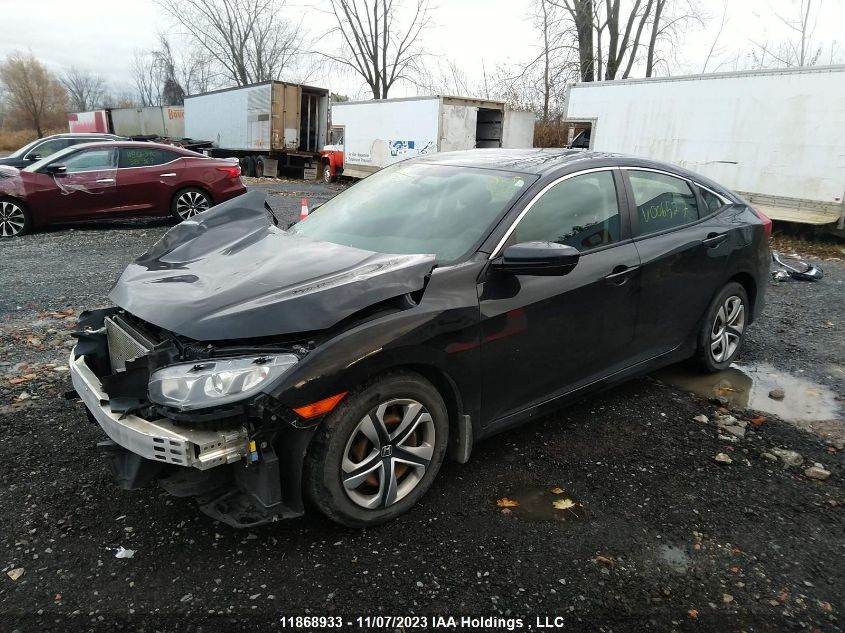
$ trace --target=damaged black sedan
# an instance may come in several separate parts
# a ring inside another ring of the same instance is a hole
[[[638,159],[565,150],[478,150],[421,157],[398,163],[349,188],[291,228],[280,227],[259,193],[247,194],[179,224],[124,271],[109,295],[116,307],[84,312],[70,362],[75,391],[108,438],[100,444],[121,487],[131,489],[156,482],[173,495],[196,498],[204,512],[236,527],[301,515],[307,502],[346,526],[367,526],[384,522],[410,509],[430,487],[445,458],[468,461],[474,443],[585,394],[693,355],[709,372],[727,367],[739,352],[747,327],[762,309],[768,262],[769,220],[719,184],[677,168]]]

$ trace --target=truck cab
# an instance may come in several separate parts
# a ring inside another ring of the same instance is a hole
[[[342,126],[332,126],[330,130],[329,139],[329,143],[323,147],[320,153],[321,159],[322,178],[325,183],[332,183],[336,177],[342,173],[344,162],[344,134],[345,128]]]

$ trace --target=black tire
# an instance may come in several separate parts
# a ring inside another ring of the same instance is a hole
[[[239,162],[241,169],[242,175],[249,177],[255,177],[255,162],[251,156],[240,157]]]
[[[335,181],[335,176],[332,175],[331,170],[329,163],[323,163],[322,179],[325,184],[330,184]]]
[[[263,157],[259,156],[254,159],[254,169],[255,177],[262,178],[264,177],[264,161]]]
[[[22,201],[9,197],[0,197],[0,238],[12,238],[21,236],[27,234],[32,228],[32,219],[31,214],[28,208]]]
[[[736,282],[730,282],[718,293],[707,310],[699,335],[697,361],[706,372],[716,372],[724,370],[735,360],[741,349],[745,339],[745,333],[748,327],[749,303],[747,294],[743,286]],[[739,306],[735,317],[731,306]]]
[[[326,516],[336,522],[351,527],[368,527],[386,522],[406,512],[428,491],[444,460],[448,438],[448,415],[443,399],[431,383],[415,373],[402,371],[381,376],[347,395],[321,424],[309,448],[304,467],[304,491],[307,499]],[[400,421],[395,426],[381,425],[381,431],[372,426],[373,432],[388,431],[387,441],[377,446],[359,428],[372,413],[378,417],[379,410],[384,410],[382,418],[387,422],[396,418],[416,420],[405,427]],[[430,458],[423,470],[418,466],[409,466],[401,460],[411,455],[406,448],[424,452],[430,450]],[[357,470],[366,471],[365,475],[349,477],[350,481],[365,477],[355,489],[345,486],[342,480],[343,474],[353,475]],[[357,462],[347,461],[352,470],[343,470],[344,459],[357,451],[363,442]],[[363,499],[373,498],[374,508],[368,508],[361,505]],[[400,437],[411,428],[415,430],[404,438]],[[394,483],[391,501],[390,486],[383,482]],[[369,464],[376,464],[376,469],[367,470]],[[383,476],[388,471],[397,478]],[[392,403],[410,401],[407,405]],[[411,409],[421,404],[422,410]],[[412,438],[419,445],[411,445]]]
[[[177,221],[181,222],[209,209],[213,206],[213,201],[209,193],[202,189],[194,187],[190,187],[178,191],[173,197],[171,204],[171,213]]]

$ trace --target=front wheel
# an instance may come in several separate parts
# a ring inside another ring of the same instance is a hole
[[[448,434],[448,415],[440,394],[428,381],[409,371],[381,377],[347,396],[321,424],[309,450],[305,465],[305,489],[309,501],[331,520],[352,527],[367,527],[385,522],[409,510],[429,489],[444,459]]]
[[[24,204],[14,199],[6,198],[0,198],[0,238],[13,237],[24,235],[31,229],[32,223],[31,217],[28,210]]]
[[[711,372],[721,371],[727,368],[737,356],[744,341],[745,332],[748,322],[748,296],[743,286],[736,282],[730,282],[724,287],[711,304],[705,317],[699,337],[699,348],[698,359],[705,370]]]
[[[171,207],[172,214],[180,221],[186,220],[209,209],[212,205],[212,201],[208,193],[199,188],[188,188],[180,191],[174,196]]]
[[[335,178],[332,174],[330,165],[326,163],[323,168],[323,182],[326,184],[331,184]]]

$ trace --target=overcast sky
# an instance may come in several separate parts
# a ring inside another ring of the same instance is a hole
[[[134,50],[154,48],[158,31],[173,31],[176,27],[151,0],[0,0],[0,58],[15,50],[30,51],[55,71],[74,65],[105,77],[115,90],[132,90],[127,71]],[[489,72],[501,63],[516,63],[529,57],[538,37],[527,18],[530,0],[435,0],[434,26],[424,34],[426,48],[442,59],[453,59],[473,80],[480,81],[483,66]],[[730,70],[736,57],[742,60],[754,46],[752,42],[775,41],[786,37],[786,27],[772,14],[793,15],[796,11],[793,0],[728,0],[728,21],[719,41],[718,54],[707,70]],[[709,20],[705,27],[692,30],[685,35],[683,47],[675,52],[677,59],[671,74],[699,72],[720,24],[725,0],[695,0]],[[834,45],[840,63],[845,61],[845,3],[841,0],[822,0],[814,39],[825,46],[825,57],[820,63],[828,63],[830,44],[840,37],[843,41]],[[288,0],[288,12],[292,20],[302,21],[315,43],[328,27],[325,14],[314,10],[314,6],[324,6],[325,0]],[[318,74],[311,82],[356,97],[368,97],[358,81],[333,71]],[[390,96],[402,96],[399,90]]]

